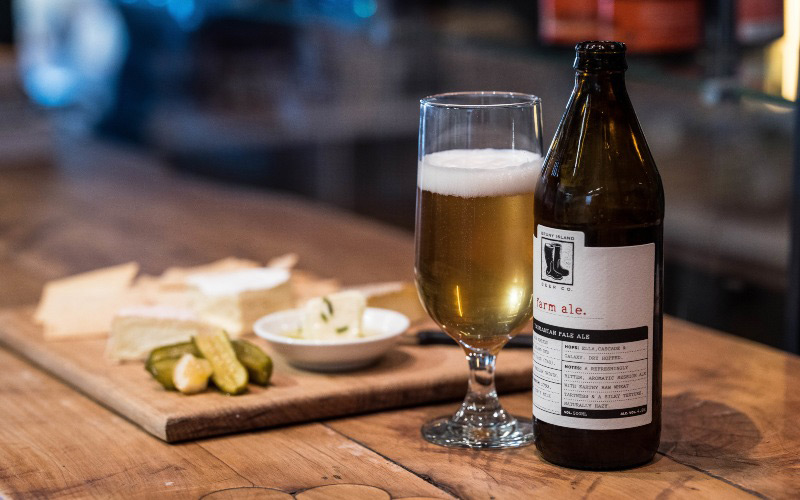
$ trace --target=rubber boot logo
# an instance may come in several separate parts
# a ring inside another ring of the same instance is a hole
[[[558,242],[544,238],[542,239],[542,252],[544,260],[542,267],[542,279],[556,283],[561,283],[569,285],[573,285],[573,278],[571,274],[573,262],[573,243],[569,242]]]

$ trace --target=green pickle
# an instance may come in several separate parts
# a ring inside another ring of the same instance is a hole
[[[150,371],[150,366],[160,361],[171,359],[175,359],[176,361],[184,354],[188,353],[198,357],[202,357],[198,350],[192,342],[184,342],[182,343],[174,344],[161,347],[154,349],[147,358],[145,366],[148,371]]]
[[[263,386],[268,385],[273,371],[272,359],[257,346],[245,340],[233,340],[231,343],[238,359],[247,370],[251,382]]]
[[[174,369],[179,359],[176,357],[157,360],[151,363],[149,359],[145,369],[167,390],[176,390],[173,380]]]
[[[208,359],[214,370],[212,380],[219,389],[229,394],[239,394],[245,391],[248,381],[266,387],[271,379],[273,368],[272,360],[261,348],[245,340],[229,340],[227,334],[222,330],[204,334],[199,341],[195,338],[190,342],[179,343],[156,348],[149,355],[145,364],[146,369],[166,390],[176,390],[173,380],[174,368],[181,356],[188,353],[198,357]]]
[[[209,330],[193,337],[194,346],[199,350],[203,357],[211,363],[213,370],[212,379],[217,388],[226,393],[233,395],[242,393],[247,389],[248,377],[248,371],[238,360],[227,334],[222,330]]]

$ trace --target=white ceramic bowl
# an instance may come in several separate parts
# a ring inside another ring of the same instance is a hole
[[[362,338],[325,341],[293,338],[285,335],[291,332],[297,332],[302,322],[302,311],[298,309],[283,311],[264,316],[254,323],[254,332],[269,343],[273,350],[293,365],[303,369],[328,372],[352,370],[366,366],[375,361],[393,347],[398,342],[400,336],[409,326],[409,319],[399,312],[371,307],[365,310],[361,325],[366,335]]]

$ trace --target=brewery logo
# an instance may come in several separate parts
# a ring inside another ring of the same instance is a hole
[[[546,238],[541,238],[541,253],[542,257],[541,270],[541,280],[553,283],[567,285],[573,285],[574,275],[574,267],[573,263],[574,249],[574,242],[559,241]]]

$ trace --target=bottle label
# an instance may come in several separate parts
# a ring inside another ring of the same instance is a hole
[[[652,420],[652,388],[655,244],[619,247],[586,247],[583,232],[555,229],[540,225],[534,238],[533,371],[533,413],[536,418],[549,423],[570,428],[596,430],[621,429],[649,424]]]

